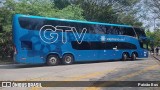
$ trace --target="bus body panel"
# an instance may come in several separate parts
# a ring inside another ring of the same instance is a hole
[[[46,63],[47,56],[50,54],[56,54],[61,58],[64,56],[62,55],[69,53],[73,55],[75,60],[75,62],[87,61],[91,61],[110,60],[116,60],[121,59],[123,53],[125,52],[129,53],[129,56],[131,56],[133,52],[139,53],[138,54],[138,58],[144,58],[148,57],[148,52],[140,47],[138,40],[134,37],[124,35],[120,35],[100,34],[94,34],[86,33],[83,39],[83,41],[90,42],[88,43],[93,43],[100,42],[101,44],[105,44],[103,45],[104,47],[106,45],[105,49],[107,46],[106,44],[109,43],[116,42],[115,46],[112,47],[114,48],[97,50],[96,49],[92,49],[92,47],[88,48],[85,48],[88,50],[78,50],[74,49],[72,43],[77,41],[73,32],[67,32],[67,36],[65,39],[68,41],[65,43],[63,43],[62,40],[63,37],[59,37],[56,42],[55,42],[51,44],[46,43],[42,40],[41,39],[39,35],[39,31],[37,30],[28,30],[21,27],[18,20],[19,17],[23,17],[23,15],[15,15],[13,21],[13,38],[14,44],[16,48],[17,52],[15,55],[15,62],[19,63],[30,64],[37,64]],[[116,45],[118,45],[118,43],[127,43],[129,42],[134,45],[136,45],[136,49],[118,49],[120,48],[114,49]],[[62,36],[63,32],[56,32],[58,36]],[[39,17],[29,16],[32,18],[41,18]],[[51,32],[50,33],[49,31],[47,36],[49,36]],[[102,38],[106,38],[105,39],[103,42]],[[96,23],[99,24],[103,24],[101,23]],[[91,24],[93,23],[88,23]]]

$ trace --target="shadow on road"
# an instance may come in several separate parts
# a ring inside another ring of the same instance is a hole
[[[127,59],[129,60],[124,61],[120,60],[107,60],[109,61],[104,60],[94,61],[89,61],[85,60],[88,62],[77,62],[73,64],[92,64],[97,63],[110,62],[132,62],[136,61],[147,60],[145,59],[139,59],[132,61],[134,60]]]
[[[40,64],[42,65],[38,64],[40,65],[32,65],[18,64],[7,64],[5,65],[0,65],[0,69],[16,69],[29,68],[33,68],[40,67],[44,67],[45,65]]]
[[[32,68],[45,67],[58,67],[56,66],[48,66],[44,64],[36,64],[32,65],[28,64],[0,64],[0,69],[19,69],[28,68]],[[135,62],[131,60],[124,61],[118,60],[111,60],[113,61],[109,60],[111,61],[99,60],[101,61],[94,61],[90,62],[92,61],[88,62],[77,62],[71,65],[75,65],[88,64],[93,64],[98,63],[111,62],[125,62],[123,63],[128,62]],[[138,60],[134,60],[137,61],[148,60],[146,59],[136,59]],[[57,65],[60,66],[65,66],[63,64],[59,64],[61,65]]]

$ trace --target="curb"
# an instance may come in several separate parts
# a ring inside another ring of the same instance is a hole
[[[14,62],[4,62],[0,61],[0,65],[12,64],[14,64]]]
[[[160,59],[157,57],[153,55],[152,55],[154,58],[160,61]]]

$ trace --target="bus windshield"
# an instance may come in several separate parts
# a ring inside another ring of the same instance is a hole
[[[143,29],[139,28],[135,28],[135,31],[139,39],[141,37],[146,37],[146,35]]]
[[[139,41],[140,45],[140,47],[144,49],[148,49],[148,42],[146,41]]]

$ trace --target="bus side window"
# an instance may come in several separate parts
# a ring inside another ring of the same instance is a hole
[[[106,34],[108,34],[119,35],[119,27],[113,26],[107,26],[106,29]]]
[[[82,24],[78,23],[80,24],[77,23],[77,27],[78,25],[77,29],[79,29],[78,32],[81,33],[83,31],[81,30],[87,29],[87,32],[85,33],[89,33],[89,28],[87,24]]]
[[[91,42],[91,49],[94,50],[105,50],[105,49],[106,45],[105,47],[105,42]]]
[[[118,35],[123,35],[123,27],[118,27]]]
[[[115,35],[119,35],[120,28],[116,26],[113,27],[113,32],[111,32]]]
[[[135,36],[135,32],[134,32],[133,28],[124,28],[123,31],[124,31],[123,35],[133,36],[134,37]]]
[[[71,44],[72,44],[72,48],[78,50],[90,50],[91,48],[90,43],[85,41],[84,41],[80,44],[76,41],[72,41]]]
[[[112,34],[112,27],[110,26],[106,26],[106,34]]]
[[[133,43],[122,42],[118,42],[118,49],[137,49],[136,45],[132,44]]]
[[[106,33],[106,29],[104,25],[93,25],[93,28],[96,34],[105,34]]]
[[[106,48],[107,50],[111,50],[117,46],[117,42],[106,42]]]
[[[30,41],[21,41],[21,46],[22,50],[32,50],[32,42]]]

